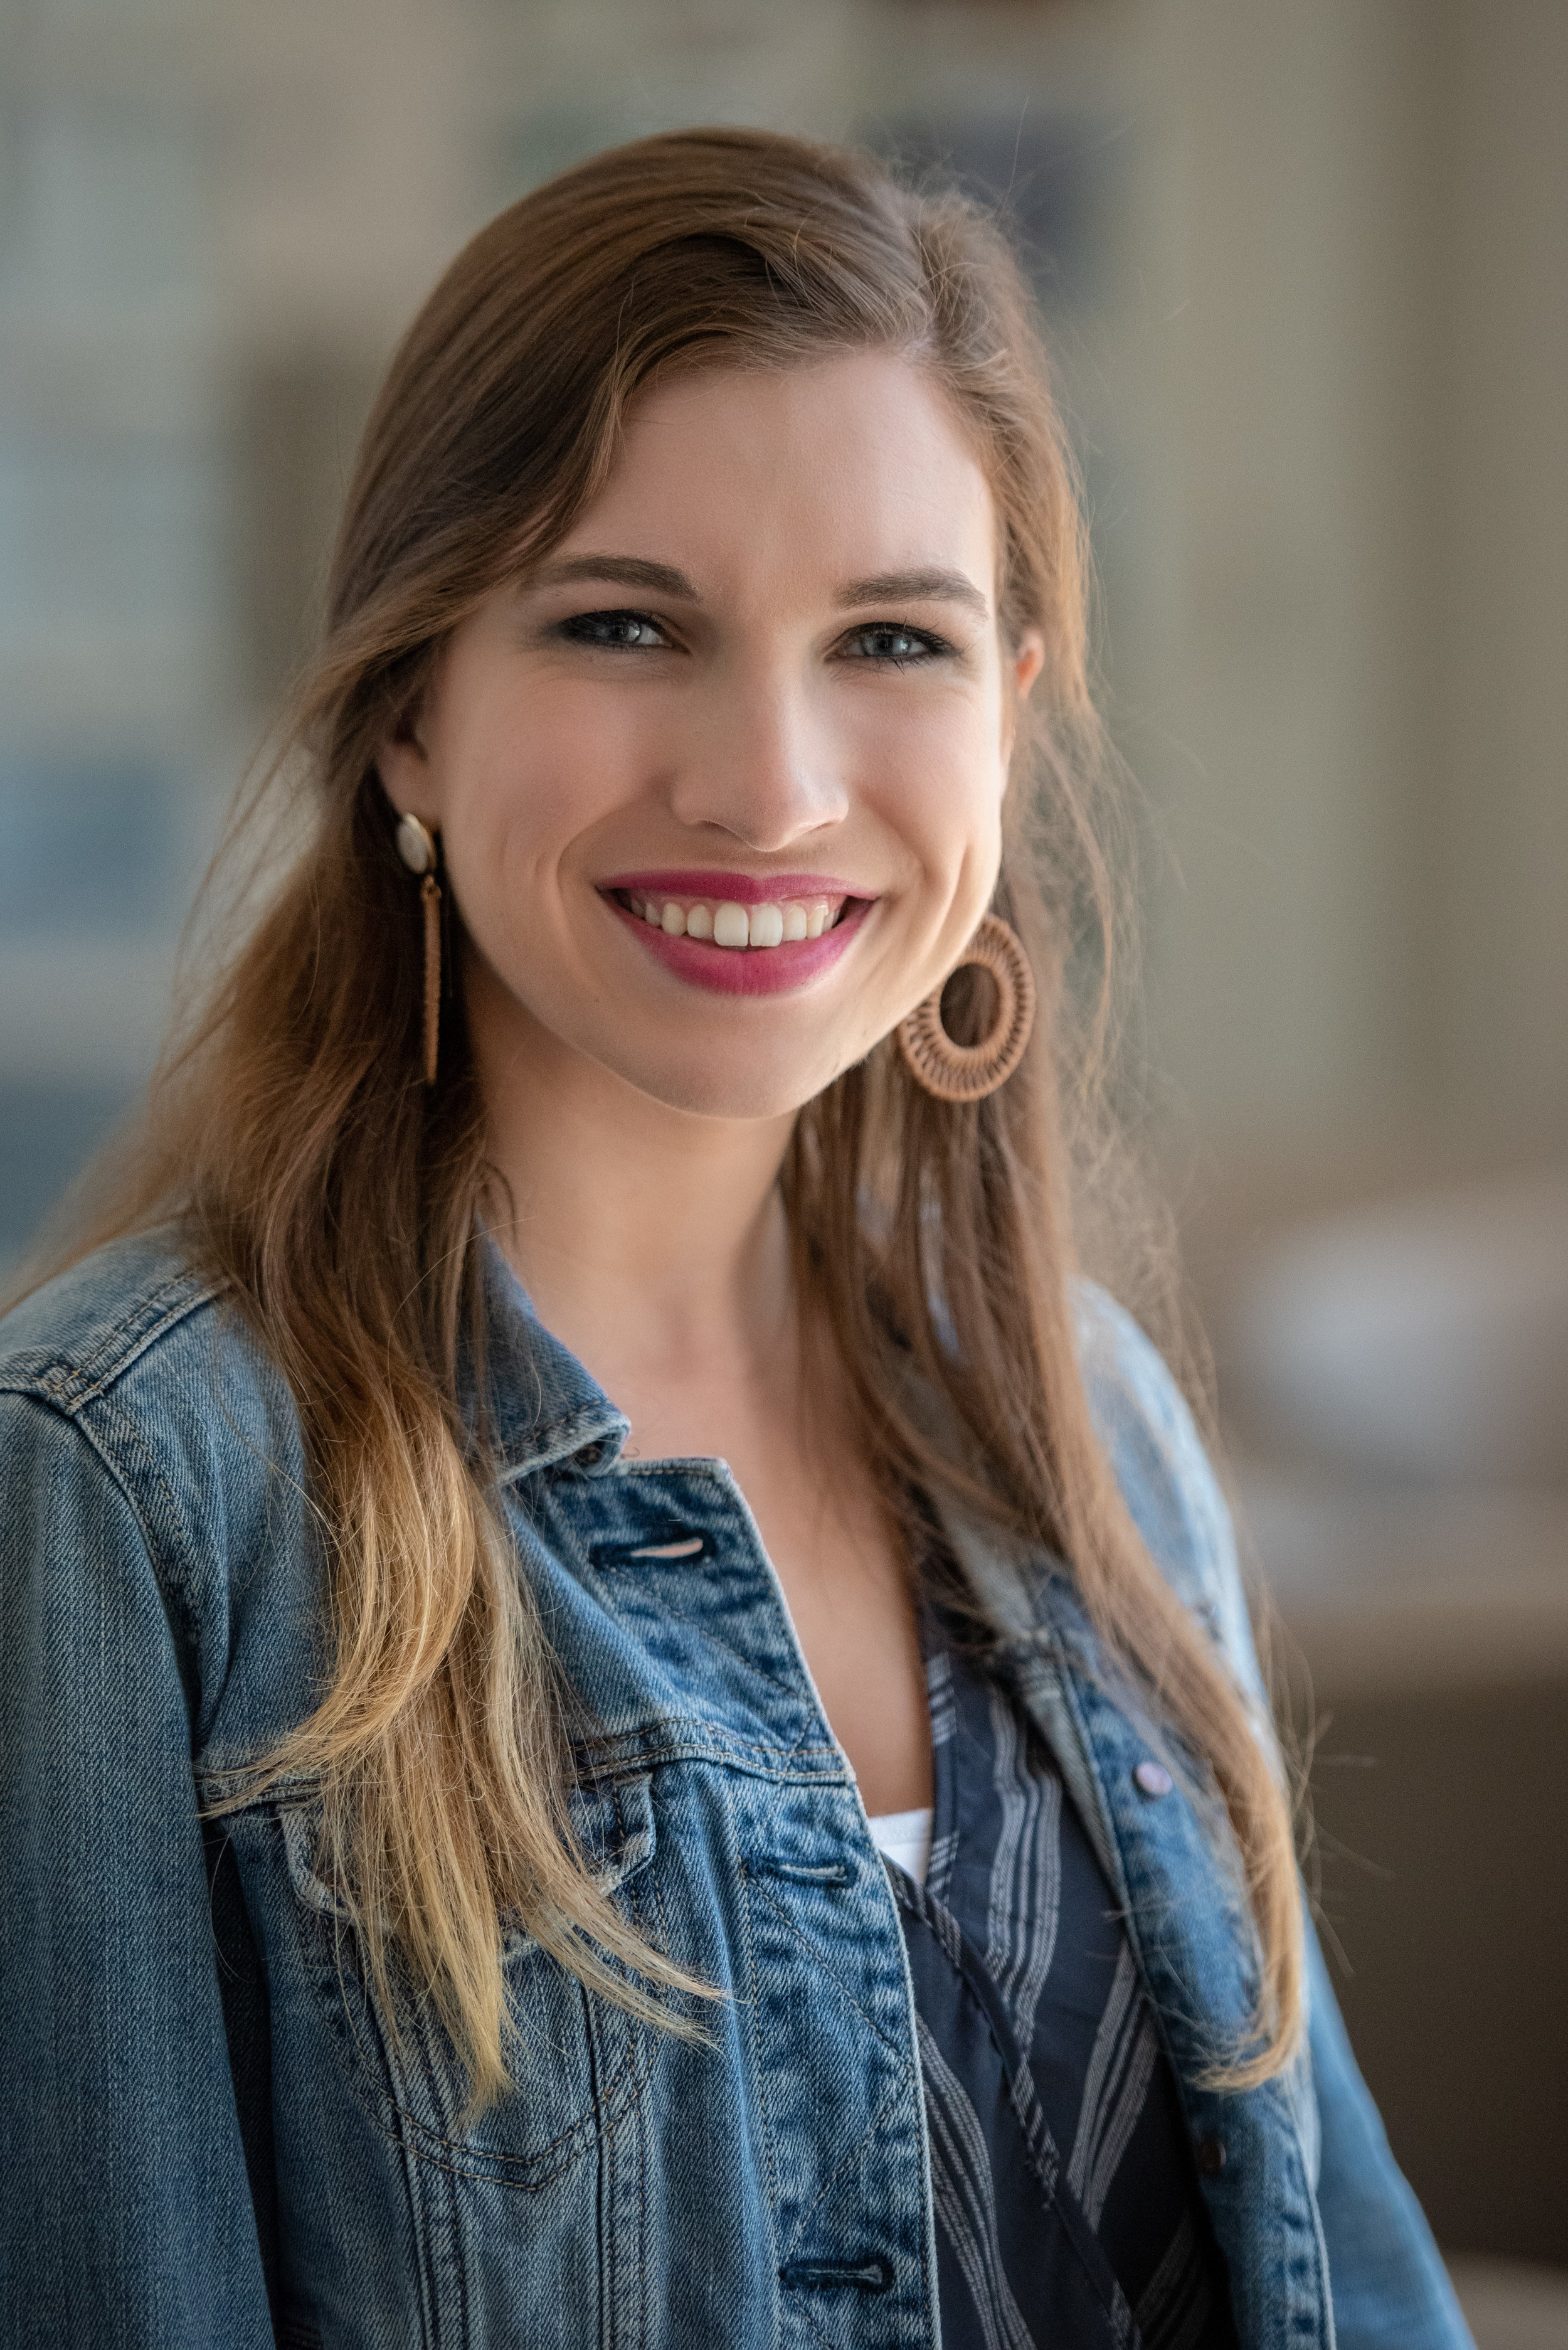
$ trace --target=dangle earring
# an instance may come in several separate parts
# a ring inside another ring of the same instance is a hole
[[[414,815],[407,813],[400,816],[396,830],[396,845],[404,865],[413,873],[423,876],[421,891],[423,911],[423,1050],[425,1086],[434,1086],[438,1066],[441,962],[441,893],[436,876],[438,855],[436,839]]]
[[[942,1026],[940,1009],[944,981],[900,1023],[897,1032],[900,1053],[917,1082],[936,1099],[950,1103],[974,1103],[998,1089],[1015,1071],[1028,1044],[1035,1014],[1036,993],[1033,972],[1016,934],[1002,918],[989,914],[981,923],[953,970],[977,964],[991,972],[998,994],[997,1014],[991,1035],[972,1047],[957,1045]]]

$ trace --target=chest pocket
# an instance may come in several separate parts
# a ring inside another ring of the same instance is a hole
[[[663,2034],[586,1989],[530,1936],[515,1930],[504,1936],[504,1961],[514,2024],[508,2055],[514,2085],[478,2115],[468,2115],[465,2068],[430,2001],[394,1969],[393,2014],[369,1984],[351,1918],[338,1893],[317,1867],[320,1815],[311,1807],[294,1807],[278,1814],[293,1900],[300,1967],[316,2007],[356,2095],[383,2127],[419,2158],[449,2170],[529,2191],[547,2188],[613,2131],[634,2108],[647,2082]],[[652,1911],[655,1817],[649,1775],[574,1791],[569,1799],[574,1827],[597,1881],[629,1921],[643,1931],[657,1926]]]

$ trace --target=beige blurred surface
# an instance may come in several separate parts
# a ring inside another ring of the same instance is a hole
[[[1293,1715],[1312,1762],[1313,1871],[1332,1971],[1354,2043],[1400,2160],[1449,2251],[1568,2266],[1568,2020],[1562,1955],[1568,1945],[1568,1196],[1552,1172],[1441,1159],[1425,1162],[1400,1153],[1332,1170],[1303,1164],[1271,1183],[1238,1172],[1193,1222],[1193,1257],[1217,1350],[1241,1527],[1278,1615]]]
[[[1453,2261],[1451,2273],[1460,2302],[1476,2338],[1477,2350],[1562,2350],[1568,2342],[1568,2271],[1555,2271],[1523,2263],[1472,2259]]]

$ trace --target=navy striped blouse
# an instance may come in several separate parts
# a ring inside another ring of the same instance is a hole
[[[1223,2265],[1205,2211],[1173,2076],[1161,2050],[1107,1884],[1048,1751],[1007,1690],[957,1648],[933,1644],[928,1660],[935,1782],[931,1849],[923,1886],[891,1865],[912,1970],[930,2140],[944,2350],[1027,2350],[1142,2345],[1142,2350],[1236,2350]]]

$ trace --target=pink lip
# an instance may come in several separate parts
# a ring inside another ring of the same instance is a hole
[[[854,900],[836,925],[815,940],[784,943],[772,949],[725,949],[685,936],[674,937],[635,915],[613,899],[606,899],[611,910],[655,957],[682,981],[716,992],[742,995],[768,995],[801,987],[833,965],[851,942],[874,900]],[[650,890],[659,887],[670,894],[708,895],[707,877],[701,877],[703,886],[696,890],[690,886],[694,878],[662,875],[656,879],[634,879],[613,886]],[[769,902],[759,885],[748,884],[753,895],[743,899],[737,889],[729,891],[732,902]],[[835,885],[816,884],[815,895],[837,895]],[[805,891],[783,889],[780,895],[805,895]],[[721,877],[727,887],[741,877]]]
[[[762,879],[738,873],[684,869],[674,871],[643,871],[616,877],[598,883],[601,892],[620,891],[681,897],[709,898],[746,906],[793,899],[857,896],[855,886],[832,876],[815,873],[773,875]]]

